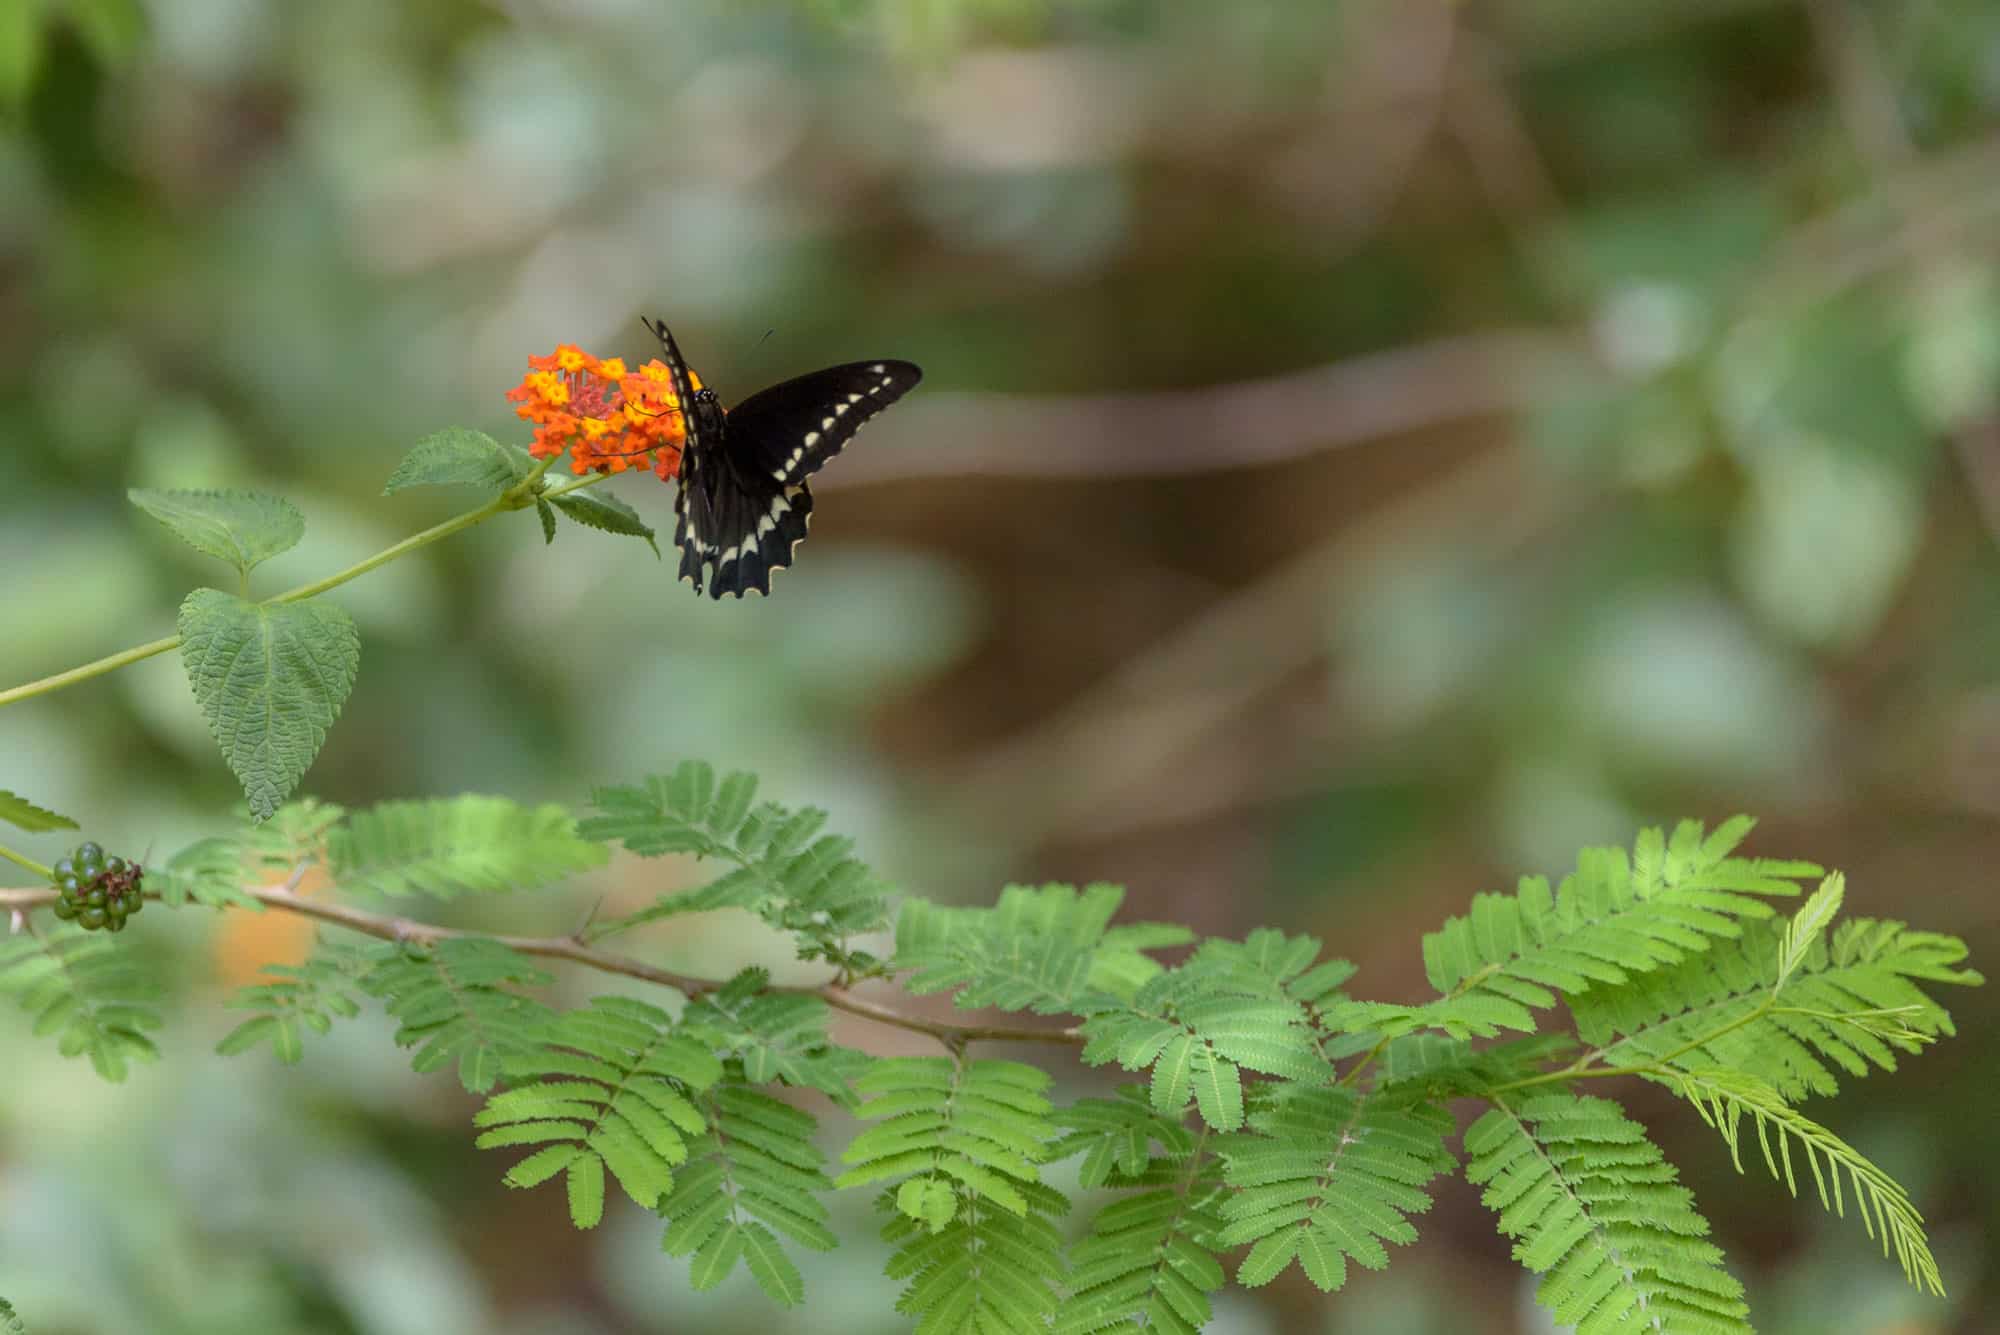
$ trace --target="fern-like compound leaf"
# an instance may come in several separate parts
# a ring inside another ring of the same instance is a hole
[[[703,888],[667,896],[641,912],[595,926],[588,936],[596,940],[677,913],[734,907],[748,910],[799,939],[801,957],[850,964],[857,958],[848,943],[852,937],[887,925],[886,888],[852,853],[852,841],[820,833],[827,817],[816,809],[789,810],[773,803],[755,804],[756,780],[740,772],[718,779],[709,765],[685,761],[669,776],[651,776],[642,785],[602,788],[592,795],[601,814],[583,821],[579,830],[585,838],[619,842],[642,857],[678,853],[730,863],[733,869]]]
[[[123,1081],[132,1061],[156,1059],[159,1051],[146,1032],[161,1027],[158,1003],[163,993],[156,977],[131,951],[103,933],[86,932],[70,925],[59,925],[42,934],[0,938],[0,993],[9,994],[33,1017],[33,1032],[39,1037],[54,1035],[63,1056],[87,1056],[100,1077],[113,1082]]]
[[[894,1212],[883,1237],[899,1247],[887,1268],[890,1278],[910,1280],[897,1309],[918,1318],[917,1331],[1044,1331],[1055,1311],[1062,1239],[1047,1216],[1067,1210],[1067,1200],[1041,1184],[1039,1168],[1055,1135],[1045,1091],[1051,1078],[1035,1068],[1007,1061],[954,1061],[942,1058],[894,1058],[876,1062],[856,1084],[866,1097],[857,1114],[873,1124],[857,1136],[841,1157],[852,1167],[835,1182],[840,1188],[883,1181],[882,1209]]]
[[[708,1043],[722,1058],[740,1061],[744,1079],[753,1084],[775,1082],[816,1089],[849,1109],[857,1102],[850,1083],[868,1063],[865,1054],[833,1044],[827,1036],[828,1005],[816,996],[767,992],[769,974],[754,967],[741,972],[721,988],[689,1004],[681,1019],[683,1031]]]
[[[1070,1131],[1050,1152],[1052,1162],[1082,1153],[1081,1180],[1086,1187],[1113,1187],[1126,1193],[1096,1213],[1089,1234],[1071,1249],[1068,1288],[1055,1327],[1068,1335],[1132,1327],[1188,1335],[1203,1328],[1214,1316],[1208,1295],[1226,1283],[1217,1236],[1221,1228],[1222,1162],[1208,1133],[1191,1134],[1177,1121],[1157,1116],[1144,1089],[1127,1085],[1115,1100],[1088,1099],[1058,1112],[1057,1120]]]
[[[467,937],[390,948],[358,982],[364,991],[383,1000],[390,1015],[401,1021],[394,1040],[400,1046],[417,1048],[412,1067],[423,1074],[456,1060],[461,1083],[469,1092],[482,1093],[492,1088],[509,1062],[533,1056],[541,1045],[541,1032],[552,1012],[542,1003],[511,989],[544,986],[553,979],[526,957],[492,939]]]
[[[602,844],[580,837],[572,814],[556,803],[529,807],[501,797],[470,795],[446,799],[390,802],[352,813],[328,834],[328,869],[343,888],[393,896],[419,893],[446,898],[465,892],[493,893],[540,887],[603,865],[609,855]]]
[[[688,1143],[688,1158],[660,1208],[669,1223],[661,1245],[668,1254],[708,1258],[709,1282],[720,1283],[740,1256],[767,1295],[784,1307],[802,1303],[805,1289],[797,1268],[784,1251],[778,1236],[813,1250],[828,1251],[837,1245],[821,1195],[833,1187],[822,1171],[823,1156],[812,1141],[818,1125],[812,1117],[753,1088],[740,1063],[729,1062],[722,1080],[694,1098],[708,1129]],[[717,1242],[731,1234],[738,1240]]]
[[[1152,1107],[1161,1115],[1174,1116],[1192,1099],[1206,1124],[1220,1131],[1235,1131],[1245,1120],[1241,1072],[1246,1069],[1304,1083],[1330,1079],[1333,1071],[1312,1013],[1295,993],[1321,986],[1321,980],[1306,982],[1319,942],[1266,931],[1254,933],[1245,942],[1209,941],[1178,968],[1161,972],[1137,990],[1128,1003],[1101,994],[1079,998],[1076,1004],[1085,1015],[1083,1060],[1094,1065],[1115,1061],[1126,1070],[1150,1070]]]
[[[1968,986],[1982,982],[1979,973],[1960,967],[1968,952],[1959,938],[1911,930],[1899,922],[1849,918],[1794,952],[1795,962],[1787,974],[1782,965],[1788,941],[1797,939],[1776,923],[1748,923],[1742,935],[1671,968],[1569,1000],[1580,1037],[1597,1061],[1623,1066],[1663,1060],[1680,1069],[1725,1068],[1756,1077],[1788,1101],[1837,1092],[1840,1074],[1853,1078],[1896,1069],[1898,1052],[1915,1052],[1938,1037],[1956,1032],[1948,1013],[1923,985]]]
[[[1430,982],[1445,997],[1431,1008],[1431,1020],[1455,1033],[1489,1035],[1503,1028],[1530,1031],[1537,1027],[1531,1011],[1555,1006],[1558,991],[1574,996],[1672,965],[1741,933],[1743,922],[1771,918],[1773,910],[1762,896],[1796,895],[1799,880],[1821,874],[1814,864],[1732,857],[1752,823],[1738,817],[1705,837],[1698,823],[1684,822],[1669,840],[1657,830],[1643,831],[1629,859],[1622,849],[1588,849],[1580,855],[1578,867],[1553,893],[1544,878],[1524,877],[1516,895],[1483,894],[1475,898],[1471,913],[1424,937],[1424,958]],[[1468,1010],[1467,1001],[1478,1001],[1484,1009]]]
[[[1295,1261],[1322,1292],[1345,1283],[1348,1259],[1375,1270],[1388,1265],[1386,1244],[1414,1242],[1417,1234],[1407,1217],[1430,1208],[1425,1188],[1434,1176],[1455,1164],[1443,1141],[1453,1128],[1449,1116],[1427,1104],[1392,1095],[1355,1093],[1329,1085],[1273,1086],[1250,1121],[1253,1133],[1224,1138],[1219,1149],[1227,1163],[1226,1180],[1234,1192],[1220,1205],[1224,1225],[1217,1240],[1224,1247],[1254,1244],[1237,1271],[1238,1282],[1255,1287],[1269,1282]]]
[[[542,1148],[514,1165],[504,1179],[511,1187],[533,1187],[567,1170],[573,1221],[578,1228],[592,1228],[601,1220],[605,1170],[638,1204],[652,1209],[675,1188],[673,1168],[689,1159],[689,1142],[709,1129],[695,1099],[723,1076],[721,1062],[704,1046],[675,1032],[671,1017],[653,1006],[623,997],[603,996],[581,1009],[565,1013],[540,1028],[543,1047],[507,1061],[507,1075],[530,1081],[491,1096],[474,1120],[484,1130],[475,1143],[481,1148],[535,1145]]]
[[[359,1015],[360,1005],[353,995],[362,978],[395,950],[393,945],[362,947],[322,942],[302,965],[265,964],[263,971],[273,981],[243,986],[225,1005],[258,1013],[235,1028],[218,1043],[217,1052],[223,1055],[236,1055],[267,1042],[280,1063],[295,1064],[302,1060],[306,1033],[329,1034],[335,1020]]]
[[[1929,1248],[1921,1216],[1903,1187],[1834,1133],[1793,1109],[1772,1087],[1737,1070],[1693,1068],[1662,1079],[1688,1099],[1728,1145],[1739,1173],[1742,1169],[1740,1126],[1746,1116],[1751,1120],[1766,1167],[1796,1196],[1798,1187],[1792,1150],[1796,1145],[1813,1178],[1822,1207],[1843,1216],[1849,1189],[1868,1235],[1879,1237],[1885,1257],[1893,1252],[1910,1284],[1942,1297],[1945,1291],[1937,1263]]]
[[[1498,1214],[1499,1231],[1515,1240],[1514,1257],[1528,1269],[1544,1276],[1535,1296],[1559,1324],[1574,1326],[1580,1335],[1652,1331],[1715,1335],[1750,1331],[1740,1283],[1724,1269],[1720,1250],[1706,1240],[1709,1229],[1677,1175],[1639,1126],[1608,1100],[1553,1093],[1513,1101],[1501,1099],[1466,1132],[1467,1178],[1485,1188],[1481,1199]]]

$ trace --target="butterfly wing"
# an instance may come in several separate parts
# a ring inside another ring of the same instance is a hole
[[[740,467],[781,487],[796,484],[813,474],[844,447],[867,421],[915,387],[923,377],[920,368],[907,361],[882,360],[844,364],[788,380],[750,396],[727,414],[727,436],[730,454]]]
[[[715,410],[712,399],[692,396],[685,363],[669,331],[659,322],[648,323],[661,342],[676,398],[685,408],[686,434],[676,504],[676,543],[682,554],[677,574],[701,593],[710,568],[706,591],[714,598],[753,591],[769,595],[771,572],[790,566],[794,549],[807,535],[813,500],[806,480],[844,447],[864,423],[921,381],[921,370],[910,362],[887,360],[844,364],[789,380],[751,396],[725,416]]]

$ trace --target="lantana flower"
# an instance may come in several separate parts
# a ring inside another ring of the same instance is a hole
[[[657,358],[632,371],[621,358],[599,358],[566,343],[547,356],[530,356],[530,370],[508,395],[520,417],[536,425],[528,452],[539,460],[569,452],[572,472],[579,474],[598,471],[616,473],[649,466],[663,480],[677,477],[686,431],[667,367]],[[700,387],[699,378],[689,371],[691,387]]]

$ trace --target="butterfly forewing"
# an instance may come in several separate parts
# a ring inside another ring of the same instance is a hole
[[[706,575],[709,595],[769,593],[771,572],[790,565],[793,550],[806,536],[813,500],[806,480],[845,446],[863,424],[920,382],[920,368],[896,359],[849,363],[786,381],[751,396],[725,415],[708,390],[691,391],[691,378],[676,343],[661,322],[647,324],[660,341],[686,431],[676,504],[676,543],[681,552],[679,575],[701,593]]]
[[[921,369],[905,360],[847,363],[788,380],[750,396],[727,414],[727,437],[732,455],[778,484],[796,483],[813,474],[846,445],[862,425],[921,381]]]

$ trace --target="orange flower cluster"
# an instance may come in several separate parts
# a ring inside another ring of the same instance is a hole
[[[537,458],[549,458],[569,450],[572,472],[579,474],[595,471],[620,472],[649,465],[663,481],[677,476],[686,431],[666,366],[656,358],[631,373],[621,358],[599,359],[572,345],[560,345],[552,355],[529,357],[530,372],[506,396],[517,404],[516,415],[535,424],[530,453]],[[697,389],[701,381],[690,371],[690,384]]]

